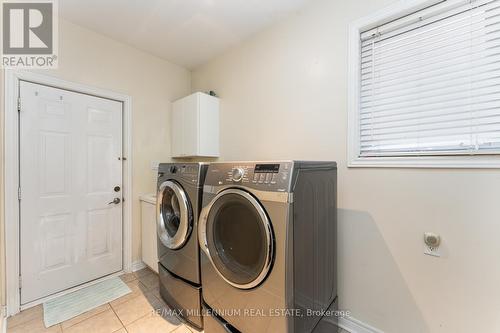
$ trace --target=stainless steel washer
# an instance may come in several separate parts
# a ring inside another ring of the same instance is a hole
[[[206,333],[230,331],[249,333],[258,332],[312,332],[322,318],[321,312],[336,307],[337,288],[336,283],[336,179],[337,171],[335,162],[278,161],[274,162],[249,162],[213,163],[209,166],[204,186],[203,205],[198,228],[198,236],[202,251],[201,266]]]
[[[160,290],[161,295],[168,304],[182,314],[184,320],[199,328],[203,327],[201,312],[201,288],[199,254],[198,240],[196,231],[199,213],[201,208],[201,201],[202,187],[208,165],[199,163],[163,163],[159,165],[157,189],[157,225]]]

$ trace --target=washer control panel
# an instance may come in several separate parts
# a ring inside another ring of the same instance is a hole
[[[210,165],[205,184],[214,186],[223,185],[235,185],[248,186],[256,189],[270,191],[287,191],[290,183],[289,179],[293,162],[275,162],[237,163],[214,163]]]
[[[161,163],[159,166],[159,170],[158,174],[159,178],[183,180],[192,184],[197,184],[199,181],[200,173],[200,169],[201,165],[197,163]]]

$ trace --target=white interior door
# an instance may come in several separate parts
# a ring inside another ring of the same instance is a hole
[[[25,304],[52,294],[118,271],[122,270],[122,162],[120,158],[122,154],[122,103],[115,101],[22,81],[20,85],[21,110],[20,117],[20,241],[21,304]],[[120,203],[110,203],[116,198],[120,199]]]

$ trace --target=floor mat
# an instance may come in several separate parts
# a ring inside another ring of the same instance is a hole
[[[125,295],[132,291],[119,277],[115,277],[56,298],[43,303],[44,321],[46,328],[72,318]]]

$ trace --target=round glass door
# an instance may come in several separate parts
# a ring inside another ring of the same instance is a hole
[[[201,233],[200,242],[205,242],[202,245],[218,274],[228,283],[238,288],[247,289],[257,286],[266,278],[271,266],[274,253],[274,238],[269,220],[263,208],[251,194],[239,189],[228,189],[218,194],[205,211],[206,216],[202,217],[200,227],[204,229]]]
[[[162,183],[159,188],[157,196],[157,233],[162,244],[171,249],[177,249],[183,246],[189,237],[192,227],[192,212],[186,194],[179,184],[174,181],[169,180]]]

